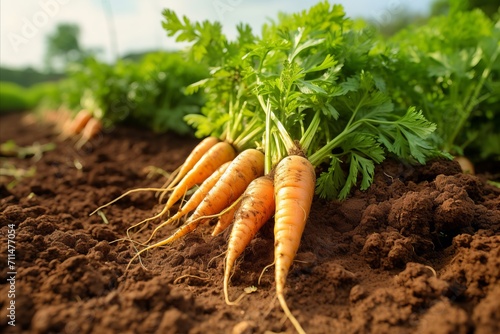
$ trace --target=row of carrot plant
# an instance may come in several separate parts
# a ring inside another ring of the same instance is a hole
[[[77,145],[82,146],[103,129],[111,129],[116,123],[129,122],[157,132],[175,132],[182,135],[191,134],[192,130],[183,119],[186,115],[199,113],[204,100],[202,94],[185,94],[185,87],[209,74],[206,65],[189,62],[178,52],[159,51],[146,54],[139,60],[122,59],[111,65],[90,56],[81,63],[71,64],[68,68],[66,78],[56,84],[57,94],[52,94],[48,99],[42,100],[38,108],[41,112],[41,116],[57,124],[63,140],[69,137],[79,138]]]
[[[449,103],[464,113],[478,112],[478,106],[488,109],[498,105],[498,52],[499,27],[477,12],[451,14],[463,19],[457,22],[447,17],[433,20],[429,28],[413,28],[384,43],[367,24],[347,18],[341,6],[322,2],[300,13],[285,15],[263,26],[260,36],[253,33],[248,25],[238,25],[236,39],[228,40],[218,22],[194,22],[165,9],[163,25],[168,35],[192,44],[186,53],[189,62],[206,64],[210,71],[206,77],[188,86],[186,93],[202,92],[205,100],[200,113],[186,115],[185,120],[196,129],[196,135],[204,138],[182,165],[163,186],[156,189],[160,202],[165,204],[162,211],[134,226],[150,220],[165,219],[155,229],[143,248],[134,257],[130,263],[149,250],[178,240],[208,221],[217,220],[214,236],[232,225],[225,259],[224,294],[227,304],[234,304],[229,295],[228,285],[235,262],[261,227],[274,216],[276,293],[281,307],[298,332],[303,333],[304,329],[287,306],[284,289],[287,275],[299,246],[314,196],[345,199],[355,186],[366,190],[373,181],[375,166],[390,156],[412,164],[424,164],[432,158],[449,158],[463,151],[448,142],[448,130],[436,127],[454,116],[439,120]],[[441,27],[440,33],[444,34],[449,21],[454,21],[456,29],[481,30],[482,35],[471,32],[471,45],[479,41],[474,51],[468,50],[454,59],[452,42],[438,53],[425,43],[429,34],[436,34],[435,26]],[[183,223],[169,238],[153,241],[158,229],[182,219]],[[471,20],[480,20],[482,27],[467,27]],[[470,88],[457,73],[459,69],[469,80]],[[180,207],[170,216],[170,211],[177,203]],[[412,39],[420,39],[419,43],[406,42]],[[194,192],[183,202],[189,190]],[[456,99],[449,102],[446,96]]]

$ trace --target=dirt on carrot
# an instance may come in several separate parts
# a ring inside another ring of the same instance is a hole
[[[140,187],[155,187],[164,180],[160,175],[146,178],[145,167],[158,165],[173,172],[200,140],[167,135],[158,135],[119,125],[111,135],[104,135],[99,144],[76,149],[71,142],[62,142],[36,162],[12,157],[2,160],[21,168],[37,167],[35,177],[22,179],[13,190],[0,185],[0,238],[2,254],[6,254],[8,224],[15,224],[16,256],[15,327],[9,326],[5,310],[10,302],[7,281],[0,282],[0,331],[7,333],[82,333],[151,332],[180,333],[263,332],[296,333],[291,323],[283,320],[283,313],[275,299],[274,272],[271,268],[262,275],[261,285],[256,285],[262,269],[273,261],[273,224],[264,225],[237,262],[231,280],[232,295],[254,285],[257,290],[246,296],[237,307],[226,305],[222,291],[224,256],[230,229],[212,238],[212,226],[201,227],[179,242],[149,253],[142,259],[147,270],[136,264],[126,273],[125,268],[135,250],[130,243],[114,241],[125,236],[126,228],[158,211],[163,207],[153,193],[136,193],[106,209],[107,225],[98,215],[88,216],[91,211],[129,189]],[[498,330],[500,246],[500,191],[486,182],[495,171],[477,164],[475,176],[461,173],[458,164],[452,161],[435,161],[423,167],[411,167],[395,161],[388,160],[376,168],[374,184],[367,192],[355,191],[345,202],[314,200],[298,252],[287,278],[287,301],[293,313],[309,333],[493,333]],[[0,143],[12,138],[20,146],[56,142],[52,129],[39,124],[22,125],[20,114],[0,115]],[[150,224],[135,236],[141,240],[147,239],[156,225]],[[175,227],[166,226],[157,237],[169,236]],[[2,262],[1,268],[6,278],[6,263]]]
[[[210,147],[203,156],[202,156],[179,182],[175,187],[169,197],[166,204],[166,211],[170,208],[185,195],[187,191],[193,187],[202,183],[223,164],[234,159],[237,154],[232,146],[225,142],[220,142]]]
[[[234,301],[230,301],[228,291],[228,287],[231,274],[237,258],[241,255],[257,233],[261,228],[273,215],[275,211],[274,186],[272,177],[266,176],[262,176],[252,181],[249,185],[244,193],[237,209],[234,214],[233,223],[225,256],[224,281],[224,295],[227,304],[233,305],[238,303],[238,300]]]

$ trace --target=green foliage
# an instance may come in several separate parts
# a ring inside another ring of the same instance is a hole
[[[470,11],[476,9],[482,10],[485,14],[491,18],[493,18],[499,14],[500,4],[497,0],[435,0],[431,5],[431,15],[435,16],[440,15],[445,15],[452,11]]]
[[[395,108],[384,77],[395,60],[393,56],[384,54],[378,47],[379,39],[374,38],[372,30],[366,29],[346,17],[342,7],[324,1],[300,13],[279,15],[277,20],[263,26],[261,37],[255,36],[248,30],[240,29],[240,35],[232,42],[222,35],[220,25],[208,22],[194,23],[185,17],[180,19],[171,11],[164,11],[166,33],[193,44],[188,53],[194,59],[204,59],[211,68],[210,76],[190,88],[194,91],[202,88],[208,98],[201,115],[186,116],[186,120],[196,128],[199,136],[217,135],[231,142],[235,138],[249,138],[248,129],[252,129],[254,145],[265,147],[267,172],[281,159],[299,148],[303,150],[313,164],[325,170],[317,180],[317,191],[320,196],[346,198],[352,187],[359,184],[361,189],[367,189],[373,180],[375,166],[389,154],[413,163],[424,163],[430,158],[443,155],[430,144],[429,138],[436,126],[425,119],[421,113],[413,108]]]
[[[154,52],[142,57],[139,62],[121,60],[114,64],[107,64],[90,57],[80,64],[73,64],[68,69],[68,78],[59,84],[60,91],[59,98],[53,100],[54,105],[63,105],[76,113],[83,108],[87,109],[93,113],[95,117],[101,118],[105,126],[120,122],[132,122],[149,128],[157,132],[173,131],[182,134],[191,133],[191,128],[182,120],[185,115],[198,113],[204,100],[200,94],[185,95],[185,87],[208,74],[205,66],[186,61],[179,53]]]
[[[0,112],[25,111],[33,109],[48,97],[57,95],[57,87],[55,83],[48,82],[35,85],[29,88],[25,88],[10,82],[2,82],[0,84]]]
[[[393,90],[398,107],[406,108],[412,105],[422,108],[424,116],[437,125],[437,130],[433,136],[434,143],[443,150],[455,155],[472,155],[475,160],[491,158],[500,158],[500,147],[497,143],[491,147],[484,144],[499,134],[493,130],[500,127],[500,22],[494,23],[481,10],[467,11],[454,10],[445,16],[435,16],[426,25],[418,27],[409,27],[390,39],[388,53],[396,55],[386,78],[389,89]]]
[[[63,76],[62,74],[54,73],[43,73],[37,70],[30,67],[19,69],[8,68],[4,67],[0,67],[0,77],[2,81],[6,82],[10,82],[26,88],[30,87],[36,84],[52,81],[56,81],[62,78]]]
[[[248,99],[248,93],[254,84],[252,78],[247,77],[247,67],[252,66],[257,57],[247,54],[254,46],[256,39],[248,25],[241,25],[237,27],[238,35],[234,41],[230,41],[222,33],[221,24],[205,21],[201,23],[191,21],[186,17],[180,18],[172,11],[166,9],[163,13],[165,19],[163,26],[169,36],[177,36],[177,41],[190,42],[192,45],[187,53],[188,59],[195,63],[203,63],[210,68],[210,75],[188,87],[188,92],[193,93],[202,91],[205,101],[200,115],[187,115],[185,119],[187,123],[197,129],[196,136],[201,137],[211,135],[223,138],[239,149],[243,149],[250,145],[254,145],[254,141],[263,133],[263,118],[258,114],[254,113],[257,102],[256,98]]]
[[[7,82],[0,82],[0,112],[7,112],[16,111],[27,110],[31,108],[30,102],[27,98],[27,90],[13,83]]]

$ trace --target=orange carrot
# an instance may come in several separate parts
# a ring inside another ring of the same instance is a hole
[[[224,231],[233,221],[235,213],[238,209],[241,203],[241,201],[236,202],[238,203],[234,203],[230,209],[219,217],[218,221],[214,228],[212,232],[212,236],[216,236]]]
[[[160,203],[168,189],[166,188],[171,188],[178,184],[182,179],[194,166],[204,155],[209,149],[219,142],[219,139],[215,137],[207,137],[200,142],[191,152],[179,169],[175,176],[174,180],[168,180],[163,186],[166,190],[161,194],[160,199]]]
[[[71,120],[64,125],[64,127],[63,131],[61,135],[61,139],[65,139],[71,136],[79,134],[83,129],[87,123],[92,117],[92,115],[88,110],[84,109],[83,109],[78,112],[78,113],[73,120]]]
[[[301,237],[309,214],[313,198],[315,187],[315,171],[313,166],[306,158],[296,155],[292,155],[285,158],[279,162],[275,170],[275,180],[274,178],[276,208],[275,215],[275,226],[274,230],[275,240],[275,280],[277,297],[283,310],[294,326],[299,333],[305,333],[299,323],[289,310],[284,297],[284,289],[288,272],[290,268],[300,244]]]
[[[183,217],[196,208],[202,201],[208,193],[218,181],[228,167],[231,162],[226,162],[215,172],[203,182],[197,190],[193,194],[190,198],[174,215],[164,222],[155,228],[150,237],[146,242],[146,243],[150,241],[154,236],[160,228],[177,220]]]
[[[80,148],[99,133],[102,129],[102,122],[98,119],[94,117],[90,118],[81,132],[81,136],[76,145],[77,148]]]
[[[243,252],[258,231],[272,216],[275,210],[274,189],[272,177],[267,176],[263,176],[256,179],[250,183],[244,194],[239,209],[235,212],[233,226],[229,240],[225,261],[224,282],[224,295],[227,304],[237,304],[237,302],[230,302],[228,295],[228,285],[232,269],[236,260]]]
[[[247,149],[238,155],[230,164],[227,169],[215,185],[209,192],[185,224],[181,227],[171,236],[165,239],[147,247],[137,253],[131,260],[129,264],[138,256],[142,253],[153,248],[160,247],[175,241],[196,229],[202,223],[212,218],[228,207],[243,194],[245,190],[252,180],[262,175],[264,171],[264,154],[255,149]]]
[[[171,196],[169,200],[162,210],[157,214],[142,221],[130,227],[134,228],[146,222],[163,216],[177,200],[181,199],[187,191],[192,187],[203,182],[222,165],[227,162],[232,160],[236,154],[234,150],[230,144],[223,142],[219,142],[210,148],[206,153],[187,174],[177,186]],[[163,187],[161,188],[140,188],[130,190],[111,201],[93,211],[90,215],[114,203],[124,197],[132,193],[143,191],[152,191],[161,192],[165,190]]]
[[[234,148],[226,142],[219,142],[211,147],[178,184],[173,191],[168,200],[162,212],[163,213],[167,212],[177,201],[181,199],[188,190],[194,186],[200,184],[208,178],[212,174],[223,164],[234,159],[236,155]]]

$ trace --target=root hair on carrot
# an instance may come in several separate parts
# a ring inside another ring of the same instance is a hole
[[[173,173],[175,173],[175,171],[171,173],[168,172],[161,168],[154,166],[148,166],[143,169],[143,170],[146,174],[146,178],[149,179],[156,175],[160,175],[168,179],[168,178],[172,177]],[[158,195],[158,193],[154,195],[157,197]],[[165,188],[163,185],[161,188]]]
[[[277,296],[279,302],[286,316],[290,321],[299,334],[306,334],[299,322],[291,312],[288,306],[284,297],[283,293],[278,293]]]
[[[262,284],[260,283],[263,276],[267,269],[275,265],[275,260],[274,262],[268,265],[263,268],[260,275],[259,276],[258,281],[258,285]]]
[[[227,250],[224,251],[218,255],[215,256],[211,258],[207,264],[207,269],[210,266],[211,262],[220,257],[226,254]]]
[[[143,253],[152,249],[164,246],[172,242],[177,240],[186,234],[190,232],[196,228],[200,223],[205,220],[214,218],[219,216],[221,214],[216,214],[209,216],[200,216],[195,219],[191,220],[188,224],[184,225],[180,228],[173,234],[169,237],[151,245],[149,245],[145,248],[139,251],[132,257],[127,266],[126,269],[127,271],[133,261]],[[188,232],[184,232],[185,229]]]
[[[130,235],[132,230],[139,226],[141,227],[136,231],[133,233],[137,234],[141,232],[148,227],[147,221],[142,220],[144,221],[139,222],[128,228],[127,227],[126,233],[128,238],[131,239],[132,239],[131,235]],[[147,245],[147,241],[143,243]]]
[[[141,246],[146,247],[147,245],[138,241],[125,237],[123,238],[121,238],[110,241],[109,244],[111,244],[124,241],[130,242],[137,245]]]
[[[139,192],[150,191],[159,191],[164,190],[161,188],[137,188],[129,190],[111,201],[99,207],[90,213],[89,216],[91,216],[97,212],[110,205],[129,195],[133,193]]]
[[[176,284],[181,280],[185,278],[195,278],[204,281],[208,281],[210,278],[208,273],[203,271],[198,271],[201,273],[205,275],[206,275],[206,277],[196,276],[198,275],[186,274],[181,276],[177,278],[173,281],[173,284]]]

